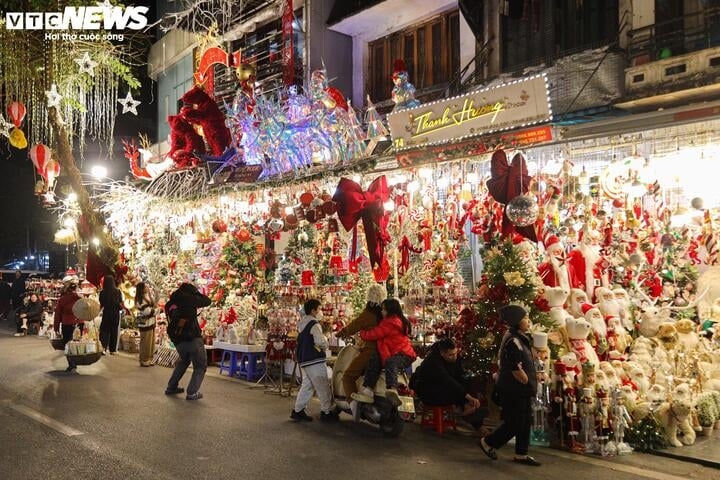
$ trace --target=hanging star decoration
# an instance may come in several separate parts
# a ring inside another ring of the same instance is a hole
[[[47,98],[47,106],[50,108],[55,107],[59,107],[62,96],[58,93],[56,84],[52,84],[50,91],[44,91]]]
[[[86,73],[89,75],[94,77],[95,73],[94,70],[98,63],[92,60],[88,52],[85,52],[83,56],[74,60],[79,65],[80,69],[80,73]]]
[[[123,107],[122,114],[129,112],[134,113],[132,114],[137,115],[137,107],[141,102],[133,99],[130,91],[129,91],[124,99],[118,99],[118,101]]]
[[[0,135],[5,136],[3,137],[9,138],[10,134],[10,130],[14,127],[13,123],[9,122],[7,122],[2,114],[0,114]]]
[[[113,8],[113,4],[108,0],[104,0],[103,2],[96,2],[96,5],[104,9],[111,9]]]

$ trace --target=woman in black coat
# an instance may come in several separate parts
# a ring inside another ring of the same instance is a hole
[[[530,327],[530,321],[527,313],[523,307],[516,305],[506,305],[499,310],[500,320],[508,324],[508,330],[501,342],[499,357],[499,372],[496,385],[500,398],[503,423],[490,435],[480,439],[480,446],[484,453],[493,460],[497,460],[496,450],[515,438],[515,451],[514,462],[539,467],[540,463],[528,454],[532,421],[532,400],[537,390],[537,380],[530,340],[526,334]]]
[[[99,301],[102,308],[102,318],[100,328],[100,340],[104,350],[103,355],[108,349],[111,355],[114,354],[117,348],[120,313],[123,308],[121,291],[116,286],[113,275],[106,275],[103,280],[103,289],[100,293],[99,297]]]

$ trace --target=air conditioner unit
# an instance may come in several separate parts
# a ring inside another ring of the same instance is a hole
[[[709,74],[714,75],[720,74],[720,47],[711,48],[631,67],[625,70],[625,82],[626,94],[632,94],[652,87],[661,84],[666,86],[675,82],[681,82],[694,77],[704,76]]]

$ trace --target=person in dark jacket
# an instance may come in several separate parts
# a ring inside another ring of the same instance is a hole
[[[515,438],[515,455],[513,459],[517,463],[534,466],[541,466],[540,462],[528,455],[532,422],[532,398],[536,395],[537,381],[530,340],[526,334],[531,326],[527,311],[519,305],[507,305],[499,309],[499,319],[508,324],[508,330],[501,342],[499,356],[499,371],[495,388],[499,391],[503,423],[490,435],[480,439],[480,446],[484,453],[493,460],[497,460],[496,450]]]
[[[426,407],[455,405],[461,411],[466,421],[472,425],[476,430],[480,428],[484,419],[487,415],[487,409],[481,409],[480,401],[470,394],[461,360],[456,346],[453,340],[449,338],[442,338],[433,344],[428,354],[411,378],[411,388]]]
[[[34,324],[42,324],[43,304],[35,293],[32,293],[29,297],[27,304],[20,308],[17,319],[17,331],[14,336],[22,336],[26,335],[29,325]]]
[[[56,304],[54,316],[54,331],[58,334],[62,331],[63,345],[67,344],[72,339],[75,328],[78,327],[82,329],[84,322],[76,317],[73,312],[72,308],[76,301],[80,299],[77,293],[77,283],[71,283],[65,288],[65,292],[61,295]],[[66,356],[69,365],[66,371],[70,372],[78,368],[71,356]]]
[[[100,339],[103,349],[103,354],[108,350],[111,355],[114,355],[117,349],[120,314],[123,307],[121,291],[116,287],[115,280],[112,275],[106,275],[103,280],[103,288],[99,296],[99,300],[102,310],[102,317],[100,327]]]
[[[19,314],[18,310],[24,306],[24,300],[26,289],[26,284],[25,280],[22,276],[22,272],[18,269],[15,273],[15,278],[12,283],[11,290],[11,294],[12,308],[11,312],[15,315]]]
[[[182,394],[186,390],[179,387],[179,383],[191,363],[193,367],[193,373],[187,388],[186,400],[198,400],[204,395],[199,391],[207,369],[207,358],[202,337],[202,333],[197,318],[197,309],[211,305],[211,301],[209,297],[200,293],[196,287],[189,283],[183,283],[172,293],[165,306],[166,315],[168,319],[169,334],[180,357],[176,364],[165,391],[166,395]]]

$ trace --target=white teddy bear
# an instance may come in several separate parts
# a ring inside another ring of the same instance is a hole
[[[560,286],[556,287],[545,287],[542,296],[547,302],[550,308],[549,315],[554,324],[554,328],[560,328],[565,326],[566,317],[568,316],[568,312],[564,308],[565,302],[569,294],[568,290]]]
[[[595,351],[587,340],[588,336],[593,328],[584,318],[568,318],[566,325],[568,335],[571,349],[576,355],[581,364],[589,362],[599,366],[599,359]]]

